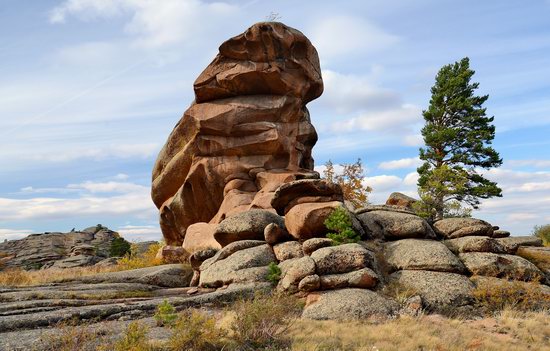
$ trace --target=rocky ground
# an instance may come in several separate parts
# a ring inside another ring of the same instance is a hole
[[[213,308],[240,297],[251,295],[255,289],[261,288],[261,285],[237,285],[224,289],[202,289],[188,287],[191,271],[186,266],[173,264],[127,271],[107,273],[83,277],[74,280],[38,286],[0,289],[0,350],[28,350],[34,347],[40,349],[40,344],[48,334],[63,332],[62,325],[79,324],[98,330],[105,330],[114,338],[123,331],[130,320],[140,320],[153,327],[149,335],[154,339],[156,334],[164,335],[161,328],[155,329],[151,317],[160,303],[166,300],[178,310],[190,307]]]

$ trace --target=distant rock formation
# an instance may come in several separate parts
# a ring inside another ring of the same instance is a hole
[[[216,224],[235,214],[253,209],[273,210],[271,202],[279,185],[295,180],[320,177],[313,169],[312,148],[318,139],[305,104],[320,96],[323,90],[323,85],[317,52],[308,39],[300,32],[281,23],[267,22],[255,24],[242,34],[228,40],[219,47],[219,53],[209,66],[203,71],[194,83],[195,100],[173,130],[159,155],[153,170],[152,199],[160,211],[160,224],[167,245],[181,246],[191,225],[202,223],[201,228],[192,228],[193,235],[205,242],[211,242],[214,231],[203,224]]]
[[[41,234],[32,234],[23,239],[4,242],[0,244],[1,261],[6,268],[17,267],[25,269],[56,268],[68,268],[93,265],[111,256],[111,247],[114,240],[120,237],[118,233],[100,225],[77,231],[72,231],[67,233],[55,232],[49,232]]]

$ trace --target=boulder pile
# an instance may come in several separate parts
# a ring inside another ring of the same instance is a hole
[[[341,187],[324,180],[313,169],[312,148],[317,139],[305,104],[321,95],[323,86],[317,52],[303,33],[276,22],[256,23],[244,33],[223,43],[216,58],[194,82],[195,100],[169,137],[157,160],[153,173],[152,197],[160,212],[160,224],[168,247],[178,248],[189,261],[194,271],[192,286],[223,289],[243,284],[272,282],[274,290],[306,297],[303,317],[318,319],[349,319],[391,314],[471,308],[474,301],[473,290],[488,280],[479,277],[509,281],[534,282],[550,298],[549,278],[550,250],[542,247],[541,240],[531,237],[511,237],[509,233],[482,220],[471,218],[449,218],[430,223],[413,212],[414,198],[394,192],[385,204],[357,209],[347,208]],[[334,210],[341,208],[349,215],[354,231],[362,237],[360,242],[338,245],[327,237],[325,221]],[[407,300],[399,299],[396,292],[406,292]]]

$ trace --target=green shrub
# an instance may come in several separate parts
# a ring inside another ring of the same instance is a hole
[[[271,282],[272,284],[276,285],[279,281],[281,277],[281,273],[282,273],[280,268],[277,264],[276,262],[271,262],[268,266],[268,270],[267,280]]]
[[[122,257],[129,253],[131,249],[131,244],[123,238],[121,237],[117,237],[112,241],[110,249],[110,257]]]
[[[533,235],[540,238],[545,246],[550,246],[550,224],[545,224],[547,225],[538,225],[534,227],[533,231]]]
[[[361,238],[359,234],[355,232],[352,226],[352,221],[350,216],[346,209],[342,207],[338,207],[328,216],[324,223],[328,230],[334,231],[327,234],[326,237],[331,239],[335,245],[338,245],[348,243],[354,243],[358,242]]]
[[[167,345],[169,350],[178,351],[208,351],[223,350],[226,332],[220,328],[216,326],[216,319],[208,316],[196,310],[186,311],[180,315],[172,329],[172,334]]]
[[[302,307],[294,296],[278,295],[270,295],[258,292],[252,300],[242,300],[238,301],[233,305],[232,309],[235,315],[230,327],[232,332],[231,339],[236,343],[238,350],[255,350],[264,349],[268,347],[279,350],[277,347],[288,346],[290,341],[287,336],[288,329],[297,318]]]
[[[175,308],[166,300],[158,305],[154,318],[156,321],[157,326],[161,327],[164,326],[173,326],[175,322],[178,317]]]

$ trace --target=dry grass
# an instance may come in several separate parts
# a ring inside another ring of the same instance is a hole
[[[110,332],[103,328],[94,327],[90,325],[75,325],[70,322],[57,324],[56,328],[58,328],[55,333],[44,333],[40,338],[37,345],[32,349],[38,351],[72,351],[76,350],[85,351],[95,351],[98,344],[102,342]]]
[[[276,294],[270,295],[258,292],[252,300],[243,299],[233,304],[229,310],[230,320],[229,328],[231,332],[230,337],[235,344],[238,345],[238,350],[257,350],[264,349],[268,347],[279,347],[284,349],[283,346],[288,344],[290,340],[287,336],[289,328],[294,323],[302,309],[299,300],[291,296],[282,295]]]
[[[532,248],[524,248],[520,247],[516,253],[518,255],[528,260],[537,266],[540,270],[550,270],[550,256],[546,253],[539,252],[535,249],[534,251]],[[550,246],[550,242],[549,244],[545,246]]]
[[[512,350],[550,350],[550,314],[546,312],[535,312],[523,313],[510,310],[506,310],[494,318],[473,321],[450,319],[438,315],[415,317],[404,316],[394,320],[373,324],[355,322],[311,321],[300,320],[293,326],[290,334],[292,338],[292,350],[329,350],[333,351],[342,350],[373,350],[425,350],[447,351],[460,350],[493,350],[497,351]]]
[[[529,311],[550,310],[550,295],[542,289],[541,285],[535,282],[525,282],[493,278],[475,277],[473,279],[476,286],[473,291],[473,295],[478,305],[485,309],[485,313],[492,313],[508,309],[512,309],[520,311]]]
[[[101,273],[119,270],[117,266],[111,267],[99,267],[91,266],[89,267],[82,267],[62,269],[48,269],[32,271],[27,271],[19,268],[7,269],[0,272],[0,286],[8,286],[12,287],[17,286],[27,286],[38,285],[74,278]]]
[[[164,263],[155,257],[162,244],[152,244],[146,252],[140,255],[130,254],[119,260],[117,265],[108,267],[100,267],[94,266],[59,269],[53,269],[35,270],[27,271],[20,268],[11,268],[0,271],[0,286],[14,287],[17,286],[30,286],[62,281],[95,274],[101,273],[127,270],[155,266]]]

